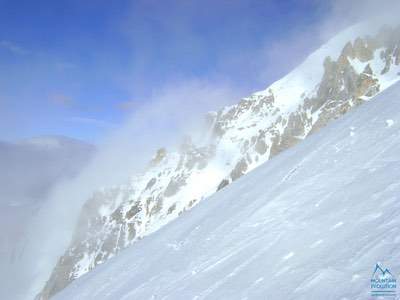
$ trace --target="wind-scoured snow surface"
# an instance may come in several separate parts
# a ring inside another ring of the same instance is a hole
[[[389,268],[396,277],[400,273],[400,85],[396,84],[371,101],[354,110],[304,141],[239,179],[152,235],[146,237],[96,269],[77,280],[54,298],[58,299],[307,299],[367,299],[370,294],[370,278],[377,262]]]

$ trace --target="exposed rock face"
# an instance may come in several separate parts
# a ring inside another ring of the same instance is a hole
[[[167,153],[165,148],[161,148],[157,150],[156,154],[152,160],[151,159],[150,166],[156,166],[166,157]]]
[[[316,97],[306,100],[306,103],[311,106],[315,103],[313,110],[319,110],[319,120],[312,126],[314,131],[326,125],[330,120],[335,119],[345,113],[353,107],[361,103],[367,97],[371,97],[378,93],[380,89],[379,81],[375,77],[369,64],[367,64],[362,73],[358,73],[354,68],[349,61],[349,56],[342,54],[336,62],[331,60],[329,56],[325,61],[324,66],[325,72],[318,90]],[[362,51],[362,58],[367,55]],[[359,58],[355,55],[355,59]]]
[[[203,147],[196,146],[188,139],[181,145],[180,151],[168,153],[165,149],[160,149],[144,174],[137,175],[129,185],[97,192],[86,204],[82,211],[77,229],[69,247],[59,261],[39,298],[46,299],[63,288],[76,278],[89,271],[138,239],[156,230],[196,204],[201,199],[210,195],[289,147],[291,147],[332,120],[339,117],[400,79],[400,29],[385,28],[373,36],[354,36],[352,40],[342,44],[342,52],[323,57],[324,50],[318,51],[307,60],[296,70],[264,91],[254,94],[235,105],[207,115],[211,139]],[[322,70],[310,73],[317,63]],[[337,40],[329,42],[335,44]]]

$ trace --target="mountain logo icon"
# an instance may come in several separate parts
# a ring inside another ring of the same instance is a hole
[[[390,272],[388,268],[386,268],[383,270],[379,264],[376,264],[374,272],[373,271],[372,277],[376,276],[374,275],[386,276],[388,273],[392,278],[393,276],[391,272]]]
[[[374,297],[392,297],[390,298],[396,297],[397,282],[395,277],[388,268],[383,268],[377,263],[375,266],[370,282],[371,294]]]

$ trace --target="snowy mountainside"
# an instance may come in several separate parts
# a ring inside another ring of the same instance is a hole
[[[322,130],[236,181],[223,190],[204,200],[193,209],[153,234],[146,237],[96,269],[77,280],[57,295],[55,299],[289,299],[353,299],[369,299],[371,294],[370,281],[377,263],[389,269],[394,276],[400,276],[400,180],[400,85],[399,82],[369,102],[330,124]]]
[[[400,28],[385,27],[374,32],[358,24],[339,34],[315,52],[295,70],[263,91],[255,93],[237,104],[207,115],[208,129],[208,139],[199,146],[188,139],[183,142],[179,151],[170,153],[165,149],[159,150],[145,173],[134,176],[128,185],[98,191],[84,206],[70,246],[58,262],[39,297],[45,299],[61,290],[68,284],[144,236],[157,230],[199,202],[262,164],[282,151],[295,145],[306,137],[353,108],[368,100],[400,79]]]

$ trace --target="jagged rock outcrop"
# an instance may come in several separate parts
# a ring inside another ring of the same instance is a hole
[[[68,285],[71,281],[94,268],[145,235],[158,229],[192,207],[199,201],[227,185],[284,150],[296,144],[317,130],[378,93],[400,79],[400,29],[387,27],[372,35],[359,34],[359,30],[352,29],[332,40],[312,55],[294,71],[264,91],[256,93],[242,100],[238,104],[207,115],[209,139],[200,147],[187,138],[177,152],[167,152],[164,148],[158,151],[145,173],[136,175],[128,185],[99,191],[87,202],[82,211],[77,229],[70,245],[55,267],[39,298],[46,299]],[[326,56],[326,48],[337,48],[337,43],[341,43],[340,51],[333,50]],[[343,35],[352,38],[344,41]]]

